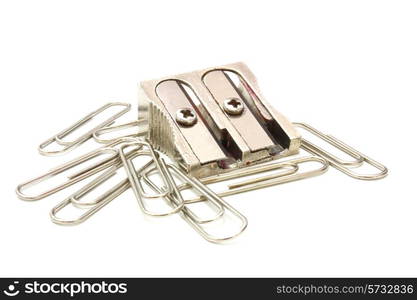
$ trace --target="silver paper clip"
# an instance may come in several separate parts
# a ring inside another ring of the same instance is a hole
[[[261,177],[254,178],[228,185],[228,189],[223,191],[217,192],[217,195],[221,197],[225,197],[272,186],[280,184],[304,179],[321,175],[325,173],[328,170],[329,164],[326,160],[320,157],[312,156],[304,157],[288,160],[281,162],[276,162],[272,165],[277,169],[284,168],[286,171],[275,174],[266,175]],[[245,174],[245,169],[243,169],[238,171],[200,179],[201,183],[206,184],[210,184],[227,180],[239,178],[252,174]],[[307,171],[299,171],[299,165],[315,161],[321,167]],[[200,202],[206,199],[202,196],[185,200],[186,204]],[[179,187],[181,191],[190,187],[184,184]],[[291,167],[290,169],[286,169],[285,168]]]
[[[120,162],[117,149],[107,148],[100,148],[57,167],[44,174],[18,185],[16,189],[16,193],[19,198],[23,200],[30,201],[39,200],[49,196],[66,188],[99,172],[112,165],[116,159]],[[28,195],[24,193],[24,190],[57,175],[75,167],[87,161],[104,154],[111,154],[108,158],[92,165],[83,170],[69,176],[65,182],[36,195]]]
[[[217,201],[213,201],[213,198],[208,198],[206,202],[212,206],[215,210],[215,214],[213,217],[205,218],[201,218],[196,215],[192,210],[185,206],[183,209],[187,214],[195,223],[202,224],[208,223],[214,221],[218,219],[224,215],[224,209]],[[161,164],[164,175],[170,181],[173,188],[173,193],[167,195],[164,199],[169,201],[178,202],[178,198],[182,203],[182,196],[176,196],[178,189],[172,176],[166,165],[165,161],[161,159]],[[141,173],[141,179],[150,187],[155,191],[159,193],[159,188],[148,176],[158,170],[154,167]],[[193,187],[189,185],[189,183],[183,183],[191,188]],[[177,197],[177,200],[174,200],[173,197]]]
[[[171,184],[166,177],[166,175],[162,168],[162,159],[160,159],[158,154],[154,150],[153,148],[148,142],[139,140],[134,138],[125,138],[126,143],[121,146],[119,150],[119,153],[127,174],[133,191],[137,199],[139,205],[143,212],[148,215],[155,216],[164,216],[171,215],[176,213],[182,209],[184,204],[180,204],[169,211],[161,212],[153,212],[149,210],[144,200],[145,198],[149,198],[153,199],[158,198],[162,198],[166,196],[171,193],[173,188]],[[146,193],[141,182],[139,177],[132,162],[133,158],[129,158],[125,155],[124,150],[127,147],[136,145],[137,146],[146,146],[164,182],[165,188],[163,191],[157,194],[150,194]]]
[[[226,209],[241,221],[241,224],[236,232],[226,236],[218,237],[211,234],[204,228],[204,224],[209,222],[200,223],[195,220],[195,216],[186,206],[180,211],[180,215],[204,238],[208,241],[215,243],[219,243],[233,239],[238,236],[247,228],[248,222],[245,216],[244,216],[238,211],[197,179],[193,177],[190,177],[180,169],[173,165],[165,165],[176,175],[189,186],[201,193],[204,198],[217,203]],[[178,205],[185,202],[169,171],[168,173],[168,177],[171,182],[174,189],[173,195],[168,195],[168,198],[176,205]],[[156,192],[161,192],[160,188],[147,178],[146,181]],[[215,217],[212,221],[220,219]]]
[[[116,148],[109,148],[111,147],[115,147],[123,143],[123,140],[117,140],[105,146],[98,148],[70,161],[52,169],[48,172],[35,178],[29,180],[17,186],[16,191],[17,194],[20,199],[30,201],[39,200],[49,196],[66,188],[99,172],[116,164],[122,164]],[[66,171],[104,154],[110,154],[110,156],[102,160],[71,174],[67,176],[67,180],[63,183],[47,190],[36,195],[28,195],[23,191],[40,183],[45,181]],[[139,150],[141,147],[137,147],[128,152]]]
[[[53,208],[50,212],[51,219],[54,223],[62,225],[77,225],[85,221],[113,200],[130,188],[130,181],[126,178],[92,201],[88,202],[81,202],[82,198],[115,175],[117,171],[123,165],[119,164],[120,165],[115,165],[82,188],[65,199]],[[83,213],[78,217],[74,219],[65,219],[58,216],[57,214],[66,207],[71,204],[83,210],[84,207],[89,209]],[[154,162],[150,161],[142,167],[138,172],[150,166]],[[132,153],[129,157],[141,155],[143,151],[141,151]]]
[[[304,129],[339,149],[340,150],[353,157],[357,163],[347,163],[336,157],[330,153],[312,143],[304,138],[303,137],[301,147],[314,155],[317,155],[327,160],[333,167],[351,177],[356,179],[365,180],[374,180],[381,179],[387,176],[389,170],[385,166],[371,158],[363,154],[339,140],[332,136],[321,132],[311,126],[304,123],[293,123],[296,127]],[[353,170],[352,167],[360,166],[364,161],[380,171],[380,172],[372,174],[361,174]]]
[[[93,135],[94,140],[99,143],[106,144],[122,138],[132,137],[136,137],[145,136],[148,131],[147,124],[148,120],[140,119],[140,120],[127,123],[114,126],[110,126],[104,127],[94,132]],[[103,136],[107,134],[112,133],[116,131],[120,131],[125,130],[131,128],[137,128],[136,133],[110,138],[104,138]]]
[[[103,127],[107,126],[111,124],[118,118],[130,110],[131,105],[127,103],[116,102],[112,103],[108,103],[96,110],[92,112],[69,127],[41,143],[38,148],[39,153],[46,156],[50,156],[62,154],[67,152],[71,150],[80,145],[92,137],[93,133],[99,129]],[[73,132],[90,121],[99,114],[113,106],[120,106],[124,107],[122,110],[116,113],[101,123],[79,137],[72,141],[64,141],[63,139],[71,133]],[[59,144],[62,148],[58,150],[48,150],[45,148],[54,143]]]

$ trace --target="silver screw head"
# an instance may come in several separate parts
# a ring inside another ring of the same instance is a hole
[[[197,118],[196,114],[193,109],[187,108],[183,108],[176,111],[176,120],[180,125],[188,127],[192,126],[197,122]]]
[[[227,113],[230,115],[239,115],[243,113],[244,107],[242,100],[238,98],[233,97],[226,99],[223,103],[223,107],[226,113]]]

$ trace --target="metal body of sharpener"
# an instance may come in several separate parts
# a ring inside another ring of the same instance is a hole
[[[244,63],[236,63],[228,65],[166,77],[160,79],[141,82],[139,96],[139,118],[147,118],[149,122],[148,139],[153,146],[175,160],[190,174],[200,178],[223,173],[233,169],[240,168],[298,153],[301,142],[301,138],[291,123],[263,99],[254,76]]]

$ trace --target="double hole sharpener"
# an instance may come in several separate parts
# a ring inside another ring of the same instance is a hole
[[[261,93],[254,75],[244,63],[236,63],[227,65],[141,82],[139,96],[139,118],[147,119],[149,123],[148,140],[156,149],[166,154],[177,162],[189,174],[198,178],[219,174],[291,155],[297,154],[301,144],[301,138],[290,121],[272,107],[264,98]]]

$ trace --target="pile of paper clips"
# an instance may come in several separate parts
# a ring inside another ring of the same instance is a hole
[[[174,163],[167,163],[160,153],[154,149],[146,139],[147,123],[144,119],[116,126],[109,126],[118,118],[130,110],[131,105],[124,103],[108,103],[39,145],[39,152],[44,155],[57,155],[71,150],[92,138],[106,145],[59,166],[44,174],[19,185],[16,190],[18,197],[23,200],[31,201],[43,199],[91,176],[102,171],[100,175],[76,192],[66,198],[51,210],[50,215],[52,222],[63,225],[73,225],[82,223],[131,187],[144,214],[155,216],[166,216],[178,213],[199,233],[208,241],[219,242],[232,239],[244,231],[247,226],[247,219],[222,198],[244,192],[320,175],[326,172],[329,165],[356,179],[373,180],[385,177],[388,172],[386,167],[331,136],[322,133],[308,125],[301,123],[293,123],[297,127],[310,132],[352,157],[350,161],[343,160],[308,141],[303,138],[301,147],[313,155],[310,156],[256,165],[222,174],[199,179],[188,175]],[[37,195],[29,195],[24,191],[32,186],[99,156],[106,156],[104,159],[67,177],[66,181]],[[226,210],[240,221],[237,231],[225,236],[212,235],[205,230],[205,225],[223,217]],[[91,130],[72,141],[65,141],[65,137],[107,109],[119,105],[122,110]],[[80,201],[84,196],[113,176],[121,166],[126,170],[127,178],[111,188],[92,202]],[[214,183],[256,174],[278,170],[278,172],[229,185],[227,190],[215,193],[206,185]],[[210,203],[215,211],[214,217],[205,219],[198,216],[188,205],[204,201]],[[148,208],[146,200],[155,198],[164,199],[170,208],[168,211],[156,212]],[[77,219],[61,219],[58,213],[70,204],[82,211]],[[136,127],[136,134],[110,139],[103,138],[106,133],[129,128]],[[360,174],[355,172],[355,168],[366,163],[379,170],[374,174]],[[139,156],[146,156],[151,159],[137,170],[131,161]],[[300,165],[308,162],[317,162],[321,166],[314,170],[300,172]],[[191,188],[201,196],[185,200],[181,191]],[[152,174],[158,174],[164,183],[162,187],[150,179]],[[53,143],[62,148],[51,152],[46,149]],[[155,193],[149,193],[149,187]]]

